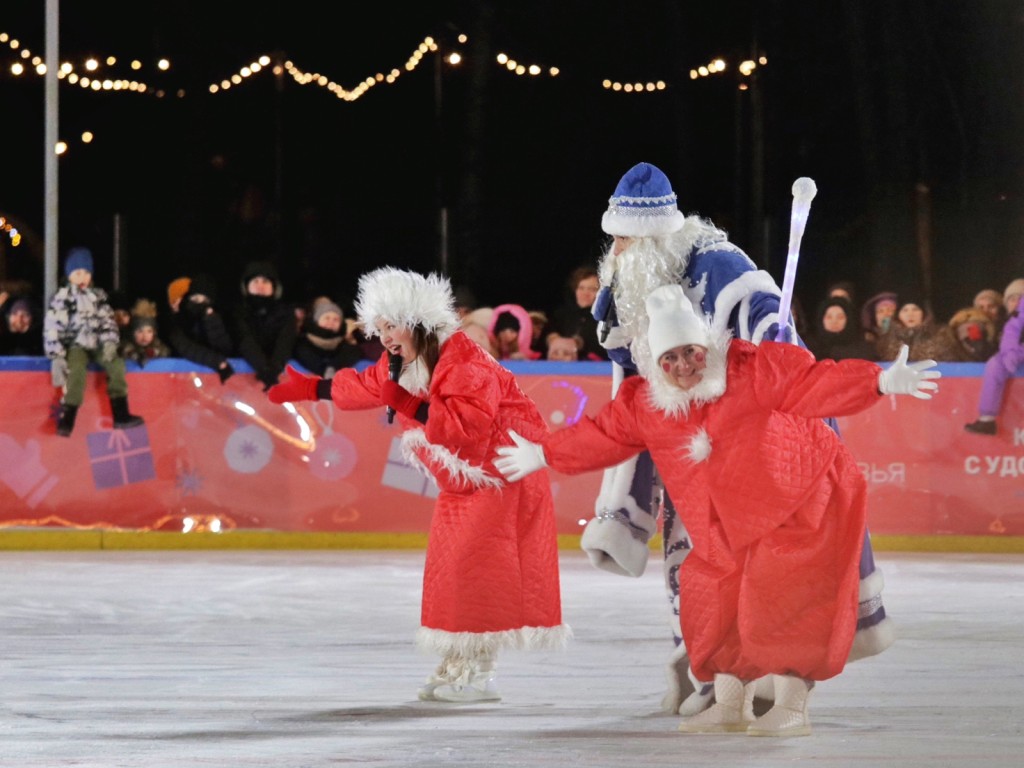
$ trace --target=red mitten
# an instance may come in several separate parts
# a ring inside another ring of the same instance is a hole
[[[399,384],[389,379],[383,382],[381,390],[381,398],[385,405],[390,406],[395,412],[400,413],[410,418],[416,418],[418,410],[424,401],[411,393]]]
[[[278,404],[309,400],[317,400],[317,385],[321,381],[321,377],[304,375],[288,364],[286,368],[286,381],[271,386],[268,391],[268,397],[271,402]]]

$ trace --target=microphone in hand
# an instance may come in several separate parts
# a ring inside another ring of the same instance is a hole
[[[389,354],[389,380],[397,383],[400,377],[403,363],[401,355],[397,354]],[[395,413],[395,409],[390,406],[386,408],[387,420],[389,424],[393,423]]]

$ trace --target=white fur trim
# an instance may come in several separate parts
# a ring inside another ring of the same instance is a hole
[[[628,206],[618,206],[613,203],[602,217],[602,229],[605,233],[613,236],[634,237],[661,236],[675,233],[683,227],[685,216],[674,206],[664,206],[653,208],[643,208]]]
[[[692,438],[687,449],[687,457],[694,463],[698,463],[706,460],[710,455],[712,448],[712,442],[706,431],[701,427]]]
[[[567,623],[552,627],[526,627],[495,632],[450,632],[443,630],[420,627],[416,633],[416,644],[422,650],[444,656],[455,654],[468,658],[493,657],[500,649],[537,650],[564,649],[574,634]]]
[[[872,573],[860,581],[859,592],[859,602],[865,602],[879,597],[884,586],[884,578],[881,569],[876,567]]]
[[[649,547],[645,541],[641,541],[633,535],[627,525],[617,519],[592,518],[587,524],[581,538],[580,545],[594,567],[613,573],[637,578],[643,575],[649,556]]]
[[[721,289],[715,301],[713,330],[720,332],[727,329],[730,316],[736,305],[740,304],[740,320],[737,337],[753,341],[748,335],[749,302],[752,295],[758,292],[781,296],[780,290],[769,273],[762,270],[745,272]]]
[[[699,407],[706,403],[715,401],[724,394],[726,386],[727,352],[731,340],[727,331],[713,335],[707,353],[707,364],[701,380],[689,390],[684,390],[675,385],[661,369],[654,365],[648,366],[649,370],[645,377],[648,382],[649,402],[652,407],[663,412],[670,418],[688,414],[691,403]]]
[[[381,319],[403,328],[421,326],[437,335],[440,341],[447,340],[461,325],[455,312],[453,294],[448,279],[433,273],[427,276],[390,267],[382,267],[360,277],[355,309],[362,327],[368,337],[379,335],[375,323]]]
[[[847,661],[851,662],[881,653],[893,644],[896,638],[895,627],[891,620],[887,617],[877,624],[862,630],[858,630],[855,634],[853,643]]]
[[[475,467],[451,452],[445,447],[428,442],[423,429],[412,429],[403,433],[401,440],[402,453],[407,462],[416,467],[425,474],[432,477],[432,474],[413,452],[417,449],[423,449],[427,451],[434,462],[441,465],[448,474],[456,481],[475,488],[489,487],[499,489],[505,485],[504,481],[493,477],[480,467]]]

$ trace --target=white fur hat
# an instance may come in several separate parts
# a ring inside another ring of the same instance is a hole
[[[709,344],[709,333],[707,324],[696,315],[681,286],[677,284],[659,286],[645,299],[649,319],[648,340],[652,358],[655,362],[666,352],[677,347],[688,345],[697,345],[707,348]]]
[[[433,273],[427,276],[390,267],[382,267],[360,277],[355,309],[365,333],[370,337],[377,335],[376,321],[382,319],[397,326],[408,328],[422,326],[429,332],[434,332],[443,342],[458,329],[460,324],[454,309],[454,297],[448,279]]]

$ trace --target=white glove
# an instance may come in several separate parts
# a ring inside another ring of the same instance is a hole
[[[56,388],[62,388],[67,384],[68,374],[68,365],[66,357],[57,357],[52,359],[51,364],[51,379],[52,385]]]
[[[630,340],[620,325],[612,326],[609,328],[605,322],[602,321],[598,323],[597,333],[599,342],[604,349],[615,349],[628,346]],[[604,336],[607,329],[607,337]]]
[[[904,343],[901,348],[897,357],[890,367],[879,374],[878,389],[881,394],[910,395],[920,399],[931,399],[931,392],[938,390],[938,384],[929,380],[940,378],[942,372],[932,369],[938,364],[932,359],[907,364],[909,349]]]
[[[547,466],[542,446],[525,439],[512,430],[507,433],[516,445],[496,448],[496,453],[503,457],[494,461],[495,466],[509,482],[517,482],[532,473]]]

